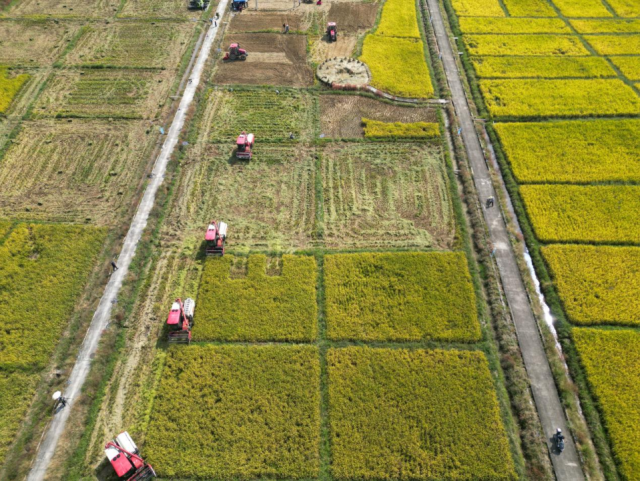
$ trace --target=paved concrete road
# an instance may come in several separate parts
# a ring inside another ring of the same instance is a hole
[[[206,35],[201,49],[191,72],[182,98],[160,153],[153,168],[152,175],[126,237],[117,264],[119,269],[111,276],[91,323],[68,381],[64,394],[69,400],[67,407],[55,415],[38,450],[37,456],[27,479],[31,481],[41,481],[44,477],[75,401],[79,395],[91,366],[91,361],[96,351],[102,333],[109,323],[111,311],[136,250],[137,245],[146,226],[149,214],[154,204],[156,193],[163,181],[167,164],[176,146],[185,121],[185,116],[193,100],[205,63],[208,58],[216,35],[220,25],[212,23]],[[222,19],[227,7],[228,0],[222,0],[218,6],[217,11]]]
[[[565,451],[559,455],[553,450],[552,437],[558,427],[568,434],[564,412],[556,388],[539,332],[508,236],[505,224],[498,206],[491,208],[483,208],[484,214],[495,251],[495,255],[510,310],[515,323],[518,339],[530,381],[536,406],[548,444],[555,474],[558,480],[563,481],[583,480],[584,476],[572,437],[567,435]],[[476,187],[482,204],[486,206],[486,199],[495,195],[481,145],[477,135],[455,60],[454,53],[449,42],[437,0],[427,0],[428,6],[442,59],[447,80],[452,93],[453,103],[462,128],[461,134],[470,162]]]

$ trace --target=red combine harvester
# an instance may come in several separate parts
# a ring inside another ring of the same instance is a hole
[[[227,224],[223,222],[218,222],[212,219],[207,229],[205,236],[206,247],[205,252],[207,256],[212,255],[223,256],[225,251],[225,245],[227,234]]]
[[[167,325],[169,329],[168,340],[169,343],[190,343],[192,337],[191,332],[193,325],[193,320],[195,308],[195,301],[188,297],[183,304],[180,297],[173,302],[167,321]]]
[[[254,134],[251,133],[247,134],[243,131],[237,138],[236,145],[237,143],[236,158],[241,159],[251,160],[252,156],[252,152],[254,144],[255,138]]]
[[[238,43],[232,43],[230,46],[228,51],[223,58],[224,61],[233,60],[241,60],[243,61],[247,59],[248,53],[245,49],[242,49]]]
[[[152,467],[145,462],[139,455],[139,451],[129,434],[126,431],[121,433],[112,441],[105,445],[105,453],[116,473],[119,478],[129,481],[139,481],[157,476]]]
[[[334,41],[333,42],[337,41],[337,26],[335,22],[328,22],[327,25],[327,34],[329,41],[330,42]]]

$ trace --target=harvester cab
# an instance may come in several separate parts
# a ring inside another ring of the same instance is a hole
[[[119,478],[129,481],[139,481],[157,476],[152,467],[141,458],[137,447],[127,431],[121,433],[112,441],[108,442],[105,446],[105,453],[113,468]]]
[[[253,152],[253,148],[255,140],[254,134],[250,133],[243,132],[237,137],[236,146],[237,144],[236,154],[236,158],[241,159],[247,160],[251,160]]]
[[[223,222],[217,222],[213,219],[209,224],[205,236],[206,247],[205,248],[205,252],[207,256],[214,255],[223,256],[225,251],[225,245],[227,234],[227,224]]]
[[[247,8],[248,5],[246,0],[233,0],[232,3],[232,9],[235,11],[241,11]]]
[[[192,337],[191,332],[193,325],[193,320],[195,308],[195,301],[188,297],[183,304],[180,297],[173,302],[167,321],[167,325],[169,329],[168,338],[168,343],[190,343]]]
[[[230,46],[228,51],[223,58],[223,60],[241,60],[243,61],[247,59],[248,53],[245,49],[242,49],[238,43],[232,43]]]
[[[209,0],[190,0],[189,5],[189,9],[194,10],[205,10],[208,8],[209,4]]]
[[[327,36],[330,42],[334,42],[337,41],[337,26],[336,22],[328,22],[327,25]]]

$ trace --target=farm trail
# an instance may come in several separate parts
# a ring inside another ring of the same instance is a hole
[[[557,428],[561,428],[565,432],[569,432],[565,415],[556,387],[528,296],[520,274],[515,254],[511,245],[508,232],[499,207],[495,207],[483,210],[492,243],[495,247],[494,253],[516,330],[525,365],[530,379],[536,407],[543,429],[556,477],[560,481],[585,480],[578,454],[572,437],[567,435],[565,451],[559,456],[553,448],[552,438]],[[490,197],[495,197],[495,193],[479,139],[476,131],[449,40],[437,0],[426,0],[437,41],[437,46],[441,54],[447,81],[451,91],[453,103],[462,128],[461,134],[472,169],[474,181],[482,204]]]
[[[186,117],[200,81],[202,73],[215,39],[219,26],[214,23],[210,27],[189,77],[193,80],[187,85],[161,151],[153,168],[152,175],[129,229],[117,262],[119,269],[111,276],[85,337],[75,364],[67,383],[67,388],[63,394],[69,399],[67,407],[58,413],[52,420],[39,447],[35,460],[27,479],[31,481],[42,481],[45,477],[46,473],[73,407],[74,402],[79,395],[88,374],[103,331],[109,325],[112,306],[117,301],[117,297],[146,225],[150,213],[153,208],[156,194],[163,181],[167,165],[177,143],[185,122]],[[222,0],[216,10],[222,16],[227,9],[228,0]]]

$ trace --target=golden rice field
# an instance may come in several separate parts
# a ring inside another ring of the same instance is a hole
[[[379,24],[375,32],[376,35],[390,37],[405,37],[420,38],[420,31],[418,27],[418,20],[416,8],[410,8],[404,0],[387,0],[384,4]]]
[[[30,77],[28,74],[14,74],[5,67],[0,67],[0,114],[6,113],[10,106],[22,87]]]
[[[495,127],[516,179],[523,183],[577,183],[619,181],[640,182],[640,164],[637,160],[637,154],[640,150],[640,119],[610,120],[599,119],[588,121],[567,121],[536,123],[497,123]]]
[[[483,16],[490,17],[505,17],[506,15],[497,1],[493,0],[452,0],[452,4],[458,16],[463,16],[479,17]]]
[[[501,55],[534,56],[580,56],[589,55],[588,51],[576,36],[549,34],[519,34],[515,35],[488,34],[484,35],[464,35],[464,41],[471,56]]]
[[[596,57],[558,57],[518,56],[508,57],[494,56],[472,57],[474,69],[478,78],[593,78],[614,77],[618,76],[615,71],[604,58]]]
[[[572,332],[591,389],[597,400],[602,413],[615,458],[618,463],[620,474],[627,480],[637,480],[640,472],[640,432],[637,428],[640,424],[640,332],[633,330],[607,330],[584,328],[575,328]]]
[[[626,77],[631,80],[640,80],[640,56],[636,57],[611,57],[610,59],[621,72]]]
[[[635,0],[608,0],[608,2],[616,12],[619,15],[623,17],[640,17],[640,4]]]
[[[544,242],[575,242],[603,244],[640,243],[640,185],[522,185],[520,191],[526,210],[538,239]]]
[[[1,467],[4,463],[6,453],[14,438],[28,409],[36,390],[36,386],[40,376],[19,370],[15,371],[5,371],[0,368],[0,412],[4,413],[0,419],[0,432],[2,435],[0,438],[0,465]]]
[[[613,15],[604,5],[600,0],[553,0],[553,2],[558,8],[562,14],[568,17],[612,17]]]
[[[551,245],[542,248],[542,253],[551,273],[565,310],[570,321],[582,325],[612,324],[636,326],[640,324],[640,247],[593,246],[585,245]]]
[[[554,80],[512,79],[514,80],[486,80],[481,82],[480,87],[485,102],[492,116],[497,118],[504,117],[512,118],[517,117],[542,118],[586,116],[619,115],[640,115],[640,98],[632,88],[619,79],[578,79]]]
[[[571,25],[575,28],[578,33],[588,34],[591,33],[640,33],[640,19],[615,19],[599,20],[576,19],[570,21]]]
[[[493,383],[485,356],[482,352],[391,349],[374,349],[366,347],[348,347],[341,349],[330,349],[327,354],[329,394],[329,422],[332,454],[331,471],[335,479],[390,479],[403,480],[426,479],[476,479],[513,480],[517,479],[503,426]]]
[[[546,33],[571,34],[571,30],[563,20],[555,18],[526,18],[504,17],[460,17],[459,24],[462,31],[466,34],[523,34]]]
[[[375,139],[392,138],[434,139],[440,139],[440,127],[438,123],[430,122],[413,122],[409,123],[395,122],[385,122],[362,118],[362,122],[364,126],[364,134],[365,138]]]
[[[549,3],[544,0],[502,0],[510,15],[516,17],[554,17],[556,14],[554,10]]]
[[[598,54],[603,55],[640,55],[640,35],[635,34],[631,35],[584,35],[585,40],[593,47]]]

